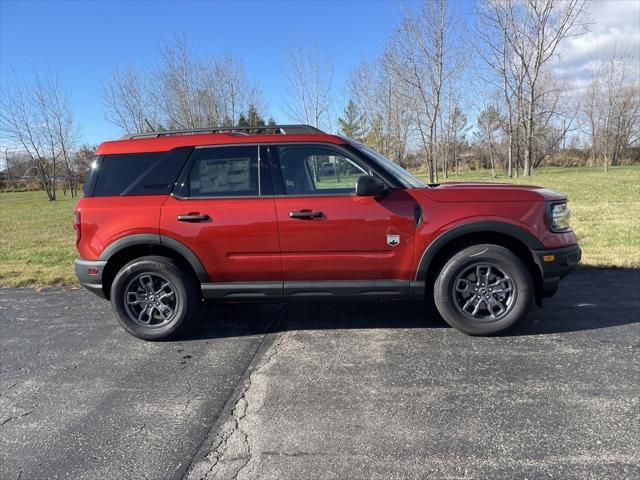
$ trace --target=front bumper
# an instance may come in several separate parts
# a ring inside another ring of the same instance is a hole
[[[74,260],[74,266],[77,278],[82,286],[102,298],[106,298],[102,284],[102,275],[106,261],[95,260],[95,261],[78,258]]]
[[[536,262],[541,270],[543,282],[540,294],[541,298],[547,298],[552,296],[556,293],[560,280],[569,274],[577,265],[580,261],[582,252],[578,245],[571,245],[573,246],[544,250],[535,250],[534,254]]]

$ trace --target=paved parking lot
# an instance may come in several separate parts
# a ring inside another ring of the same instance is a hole
[[[169,343],[146,343],[129,336],[116,323],[107,304],[81,290],[0,289],[0,479],[81,478],[273,478],[613,478],[640,477],[640,275],[638,271],[584,269],[569,276],[557,296],[507,335],[490,338],[467,337],[424,315],[421,304],[339,303],[210,306],[203,312],[201,326],[186,339]]]

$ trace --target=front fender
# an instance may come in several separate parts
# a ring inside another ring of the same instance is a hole
[[[514,238],[526,246],[530,251],[537,250],[544,248],[543,244],[530,232],[512,223],[498,220],[478,220],[468,221],[468,220],[463,223],[443,228],[435,239],[430,242],[422,252],[416,268],[416,281],[425,282],[429,268],[439,251],[446,245],[452,241],[463,236],[475,233],[499,233]]]

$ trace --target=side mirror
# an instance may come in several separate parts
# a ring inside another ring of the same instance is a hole
[[[385,195],[387,187],[379,178],[372,176],[368,175],[364,175],[359,177],[356,185],[356,196],[370,196],[377,197]]]

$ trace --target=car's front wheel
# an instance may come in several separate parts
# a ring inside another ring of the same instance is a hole
[[[174,337],[188,322],[196,314],[198,306],[198,298],[196,285],[194,279],[172,259],[159,256],[146,256],[134,260],[125,265],[117,274],[111,287],[111,303],[117,318],[123,327],[134,336],[146,340],[164,340]]]
[[[434,287],[434,300],[439,312],[447,323],[466,334],[477,335],[484,335],[497,333],[508,328],[525,317],[531,308],[534,296],[533,281],[529,270],[519,257],[509,250],[501,246],[489,244],[481,244],[464,248],[450,257],[438,275]]]

